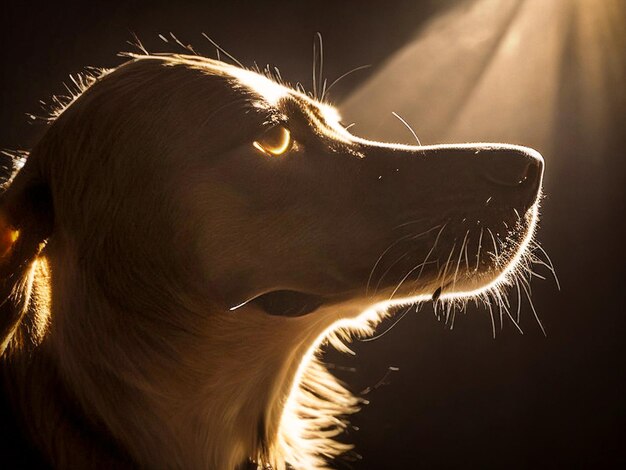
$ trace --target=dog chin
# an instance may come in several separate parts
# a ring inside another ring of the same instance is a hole
[[[454,281],[450,281],[446,284],[433,291],[432,300],[436,301],[440,298],[457,298],[469,297],[480,294],[481,292],[489,290],[493,285],[498,284],[498,280],[503,276],[503,270],[493,270],[485,272]]]
[[[459,254],[446,275],[438,275],[436,279],[419,289],[415,289],[411,295],[420,296],[416,291],[425,292],[433,300],[475,297],[492,290],[496,290],[503,285],[509,284],[527,255],[532,238],[535,230],[538,217],[538,208],[536,204],[505,233],[482,239],[483,246],[482,255],[472,257],[468,267],[464,254]]]
[[[482,264],[473,272],[466,272],[460,277],[451,276],[441,287],[441,291],[433,293],[433,299],[442,296],[449,298],[459,297],[460,298],[477,296],[485,292],[497,289],[503,285],[509,284],[519,268],[520,264],[524,262],[524,258],[527,254],[529,245],[535,229],[536,216],[533,215],[517,225],[514,231],[510,232],[505,240],[497,240],[501,243],[499,249],[496,253],[487,253],[488,260]]]

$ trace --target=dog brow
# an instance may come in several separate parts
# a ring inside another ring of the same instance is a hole
[[[317,137],[309,141],[331,152],[344,152],[357,156],[361,156],[358,150],[354,146],[352,141],[339,131],[340,124],[325,112],[324,105],[313,100],[303,99],[297,96],[290,96],[284,98],[279,104],[280,106],[289,117],[293,127],[299,126],[308,130],[308,135],[313,135]],[[329,112],[334,110],[329,107]]]

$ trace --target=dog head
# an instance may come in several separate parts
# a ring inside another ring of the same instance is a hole
[[[523,256],[535,227],[543,169],[542,156],[529,148],[500,144],[413,146],[372,142],[349,134],[334,107],[251,71],[195,56],[142,56],[102,76],[59,115],[4,195],[5,250],[15,267],[43,255],[50,267],[50,328],[41,341],[47,341],[81,406],[97,416],[138,462],[149,465],[175,461],[229,469],[249,458],[281,468],[285,460],[297,467],[323,466],[321,455],[333,456],[346,448],[330,439],[343,425],[334,415],[353,411],[359,403],[315,362],[314,353],[323,342],[351,332],[369,333],[390,305],[426,300],[470,297],[507,282]],[[33,238],[26,252],[18,243]],[[108,373],[95,374],[94,364]],[[149,411],[138,413],[139,402]]]

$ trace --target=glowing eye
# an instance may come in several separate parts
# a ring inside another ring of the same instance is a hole
[[[291,149],[293,142],[289,130],[282,126],[276,126],[264,133],[262,137],[256,141],[253,142],[253,146],[269,156],[279,156],[284,154]]]

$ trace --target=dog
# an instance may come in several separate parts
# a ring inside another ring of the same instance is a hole
[[[20,169],[6,185],[0,201],[0,248],[2,368],[4,389],[24,433],[52,467],[91,468],[319,469],[351,447],[335,439],[346,426],[345,417],[363,404],[324,368],[318,353],[325,343],[343,350],[352,336],[368,336],[393,307],[431,300],[448,312],[458,303],[499,293],[526,263],[537,220],[543,172],[543,158],[531,148],[502,144],[413,146],[369,141],[350,134],[334,107],[261,73],[195,55],[139,54],[117,68],[99,74],[57,114]]]

